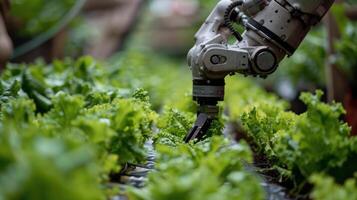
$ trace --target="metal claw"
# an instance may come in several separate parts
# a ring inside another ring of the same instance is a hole
[[[202,139],[208,130],[210,126],[212,121],[206,113],[200,113],[198,116],[194,125],[185,137],[184,140],[184,142],[188,143],[190,141],[194,139],[198,139],[198,140]]]

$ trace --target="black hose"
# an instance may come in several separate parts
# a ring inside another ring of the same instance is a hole
[[[243,3],[243,1],[241,0],[240,1],[236,1],[229,5],[225,13],[224,18],[224,24],[232,33],[235,38],[239,41],[241,41],[243,39],[240,33],[237,31],[235,29],[232,22],[233,21],[232,16],[233,13],[231,12],[237,7],[242,5]],[[238,16],[239,15],[239,11],[238,13],[236,12],[234,16]]]

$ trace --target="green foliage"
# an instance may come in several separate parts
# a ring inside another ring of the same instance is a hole
[[[42,83],[34,77],[33,78],[32,73],[25,69],[23,72],[21,82],[22,90],[26,93],[27,93],[29,97],[33,99],[39,112],[46,112],[50,110],[52,106],[51,102],[48,96],[46,89],[47,85],[44,83]]]
[[[60,0],[62,1],[54,0],[11,0],[11,14],[24,26],[21,30],[20,35],[25,36],[33,36],[42,32],[46,31],[57,23],[69,10],[73,6],[76,1],[74,0]]]
[[[285,138],[283,145],[288,145],[288,143],[296,143],[298,148],[295,149],[291,148],[289,155],[293,155],[293,157],[285,157],[284,160],[294,160],[294,165],[297,165],[302,174],[307,177],[314,172],[321,172],[330,168],[341,166],[346,161],[348,154],[352,152],[349,147],[351,140],[349,137],[350,129],[347,124],[339,120],[340,116],[345,113],[345,112],[341,104],[336,104],[336,103],[329,105],[321,102],[322,91],[318,91],[316,95],[305,93],[301,95],[301,99],[308,107],[308,111],[297,118],[295,126],[288,130],[286,135],[292,136],[292,138]]]
[[[195,112],[195,106],[191,96],[191,89],[192,81],[189,76],[190,72],[186,64],[168,59],[164,57],[156,55],[146,51],[142,52],[138,51],[130,50],[119,58],[116,58],[111,62],[120,63],[120,67],[115,68],[110,74],[112,85],[123,88],[142,88],[148,92],[153,109],[158,110],[162,109],[163,105],[185,111]]]
[[[34,113],[35,107],[34,103],[30,100],[25,98],[18,98],[10,101],[1,108],[1,112],[3,115],[0,125],[0,182],[2,186],[0,189],[0,199],[96,199],[106,199],[101,187],[101,176],[102,170],[96,158],[97,154],[95,146],[90,143],[83,143],[75,141],[68,137],[54,137],[49,134],[47,129],[41,125]]]
[[[201,16],[202,20],[205,20],[210,13],[219,1],[215,0],[199,0],[200,8],[201,12]]]
[[[221,137],[214,137],[196,144],[179,144],[175,146],[169,146],[162,144],[156,145],[158,156],[158,161],[156,167],[157,171],[150,173],[146,188],[140,189],[131,189],[129,193],[129,199],[134,200],[145,200],[192,199],[264,199],[264,193],[258,182],[258,178],[249,172],[244,171],[244,160],[250,162],[252,157],[249,147],[245,143],[237,144],[230,144],[229,141]]]
[[[267,155],[269,159],[275,160],[276,156],[275,148],[277,141],[281,135],[280,131],[284,130],[294,125],[295,121],[295,114],[288,112],[284,112],[280,108],[273,104],[263,104],[258,107],[253,107],[250,111],[243,114],[241,119],[249,137],[252,138],[258,152]]]
[[[244,170],[245,162],[252,163],[252,154],[247,144],[243,142],[238,144],[231,144],[228,139],[221,136],[216,136],[222,134],[223,126],[221,122],[216,119],[209,131],[213,136],[201,142],[192,142],[186,145],[183,141],[183,138],[190,129],[194,121],[194,114],[187,112],[183,112],[173,109],[166,109],[160,118],[158,124],[159,132],[155,138],[154,143],[157,154],[155,170],[149,174],[149,178],[144,189],[135,189],[131,188],[129,191],[129,199],[133,200],[172,199],[264,199],[264,193],[259,184],[259,179],[249,172]]]
[[[144,163],[146,154],[144,144],[149,139],[153,139],[157,155],[156,170],[151,172],[144,188],[138,189],[131,188],[128,194],[132,200],[172,199],[264,199],[265,195],[257,177],[245,169],[246,163],[251,164],[253,160],[252,152],[244,141],[234,145],[222,136],[224,120],[215,120],[209,132],[212,137],[200,142],[183,143],[183,139],[195,120],[194,104],[189,95],[191,82],[188,71],[184,71],[171,60],[158,58],[150,54],[129,51],[121,57],[121,61],[115,60],[109,64],[98,63],[90,57],[83,57],[76,61],[68,60],[56,61],[49,66],[40,62],[28,65],[9,65],[1,76],[0,89],[0,183],[0,199],[20,199],[24,198],[35,199],[107,199],[105,185],[110,181],[109,174],[118,172],[125,163]],[[322,92],[312,95],[307,93],[301,94],[301,100],[309,107],[305,113],[298,115],[287,111],[288,103],[264,91],[248,79],[236,78],[228,78],[225,106],[231,121],[242,123],[257,152],[267,155],[274,168],[279,170],[281,176],[290,178],[297,184],[303,183],[314,174],[322,172],[332,177],[339,183],[334,183],[327,178],[329,186],[337,191],[336,196],[346,190],[338,185],[351,177],[356,170],[355,163],[357,156],[357,139],[349,137],[350,128],[339,119],[344,112],[341,105],[336,103],[329,105],[321,102]],[[324,192],[321,187],[322,178],[311,178],[316,187],[313,197],[323,199]],[[347,181],[347,191],[352,190],[351,181]],[[153,111],[152,107],[161,111],[160,115]]]
[[[346,3],[353,5],[355,5],[357,2],[356,0],[346,0]]]
[[[195,117],[193,113],[185,113],[175,109],[170,109],[168,108],[164,110],[164,111],[161,115],[158,121],[158,127],[160,131],[154,138],[155,143],[159,143],[174,146],[182,142],[185,136],[191,128],[195,120]]]
[[[325,86],[325,67],[327,55],[326,52],[327,47],[326,45],[327,35],[323,27],[319,27],[312,30],[307,36],[292,57],[287,58],[279,65],[281,65],[273,77],[291,80],[294,85],[297,85],[302,83],[309,84],[315,84],[319,86]]]
[[[20,128],[23,123],[30,123],[34,120],[35,114],[34,115],[35,107],[33,101],[23,98],[18,98],[16,99],[12,99],[8,102],[7,103],[2,105],[1,109],[2,119],[1,119],[3,123],[9,120],[10,121],[18,122]]]
[[[106,123],[110,126],[103,130],[107,130],[109,135],[115,135],[112,137],[108,137],[111,145],[105,148],[111,153],[120,156],[119,163],[123,164],[127,162],[139,162],[143,160],[145,155],[143,151],[143,146],[145,141],[151,133],[151,127],[157,115],[150,109],[149,100],[145,91],[131,89],[134,93],[134,98],[128,98],[131,96],[126,94],[126,99],[121,99],[120,91],[109,84],[111,81],[106,78],[110,72],[110,69],[106,69],[103,65],[97,64],[91,57],[84,57],[76,61],[66,60],[62,62],[57,61],[50,67],[40,63],[26,68],[26,66],[11,66],[3,73],[3,80],[9,82],[14,79],[20,82],[22,86],[21,92],[24,93],[36,103],[36,112],[46,113],[40,118],[39,123],[51,130],[51,133],[63,130],[69,135],[73,134],[84,135],[86,133],[79,133],[87,130],[77,130],[89,125],[87,121],[101,121]],[[96,122],[91,127],[96,134],[105,134],[95,127]]]
[[[1,111],[0,126],[0,164],[0,180],[3,186],[0,190],[0,198],[5,199],[74,199],[104,199],[107,191],[103,185],[109,181],[109,174],[118,172],[126,162],[139,163],[145,160],[144,142],[149,138],[152,132],[152,126],[156,119],[156,113],[151,110],[149,100],[145,91],[137,89],[132,98],[130,94],[121,95],[119,89],[107,84],[111,81],[107,78],[108,70],[88,57],[84,57],[76,61],[67,60],[54,62],[50,67],[40,62],[28,66],[22,65],[10,65],[2,74],[0,93],[1,97],[0,106]]]
[[[228,114],[230,121],[238,121],[243,113],[249,110],[253,107],[260,107],[260,105],[272,105],[276,106],[280,110],[288,108],[288,103],[282,100],[279,100],[276,95],[270,94],[265,91],[251,80],[241,77],[229,77],[226,81],[226,85],[225,106],[228,110],[229,114]]]
[[[349,21],[345,14],[345,8],[341,5],[335,5],[333,11],[334,16],[338,19],[339,31],[341,32],[341,36],[335,43],[336,50],[335,61],[338,66],[344,73],[350,82],[354,84],[354,87],[356,87],[355,77],[357,76],[357,70],[356,68],[357,64],[357,60],[354,55],[356,55],[357,51],[357,46],[356,48],[355,42],[357,38],[357,33],[355,30],[357,25],[355,22]]]
[[[308,108],[306,112],[300,115],[295,114],[281,110],[274,105],[267,105],[260,107],[254,108],[243,115],[242,120],[249,136],[258,147],[258,151],[266,155],[272,161],[276,168],[280,169],[282,173],[297,182],[302,181],[300,176],[307,178],[313,174],[319,172],[324,172],[329,174],[340,180],[352,175],[356,168],[349,165],[356,153],[355,149],[351,148],[356,142],[356,138],[349,138],[350,129],[345,123],[340,120],[340,116],[345,112],[341,104],[334,103],[330,105],[321,102],[322,91],[318,91],[316,95],[305,93],[301,95],[301,100],[306,104]]]
[[[18,96],[18,94],[21,88],[20,82],[16,80],[12,81],[1,81],[0,84],[0,104],[5,103],[11,99]]]
[[[109,123],[111,129],[115,131],[115,134],[110,143],[108,151],[119,156],[119,163],[124,164],[128,162],[137,163],[144,161],[146,154],[143,147],[145,142],[151,134],[152,125],[157,115],[149,109],[145,103],[134,99],[115,99],[112,103],[99,105],[89,109],[88,113],[92,114],[102,121]]]
[[[0,128],[4,128],[10,134],[16,133],[21,145],[25,145],[21,151],[17,152],[7,147],[12,145],[11,140],[0,139],[1,144],[0,151],[4,161],[12,159],[11,155],[16,154],[27,159],[25,165],[30,167],[26,172],[30,178],[25,180],[28,184],[24,185],[20,182],[13,182],[15,189],[4,187],[0,194],[7,200],[11,194],[16,199],[20,198],[26,191],[31,190],[35,199],[41,198],[43,194],[51,198],[72,199],[66,195],[71,195],[77,199],[90,199],[88,195],[95,199],[105,198],[105,191],[102,186],[109,181],[109,174],[118,172],[126,162],[141,163],[145,161],[146,154],[144,144],[146,140],[153,137],[152,132],[154,124],[158,127],[158,133],[154,138],[158,152],[166,146],[173,149],[183,145],[183,138],[194,122],[193,104],[191,99],[185,93],[189,90],[190,80],[187,85],[172,80],[179,77],[186,79],[182,74],[181,70],[168,61],[152,61],[147,65],[153,68],[147,69],[144,61],[150,60],[145,55],[129,53],[127,58],[134,60],[125,65],[114,65],[110,67],[96,62],[87,56],[76,61],[68,60],[56,61],[49,66],[41,62],[28,65],[9,65],[2,75]],[[189,169],[192,173],[208,175],[221,186],[220,192],[230,195],[233,190],[238,194],[252,193],[261,197],[263,193],[255,193],[261,190],[258,182],[254,176],[242,170],[243,163],[237,161],[241,154],[249,160],[248,151],[246,144],[230,146],[224,138],[214,140],[220,148],[216,147],[209,160],[201,161],[211,163],[209,168],[203,167],[198,171],[194,168]],[[224,126],[221,121],[215,121],[210,131],[210,135],[220,135]],[[6,180],[8,176],[6,170],[23,159],[3,166],[0,170],[0,180]],[[151,102],[157,105],[157,109],[166,105],[162,115],[158,118],[157,114],[151,110]],[[45,141],[39,154],[31,143],[39,139]],[[187,146],[194,152],[200,154],[209,153],[203,147],[197,148],[192,144]],[[243,188],[237,185],[242,179],[249,180],[254,187]],[[45,183],[49,193],[43,193],[34,187]],[[225,163],[222,167],[213,162],[217,156]],[[68,151],[73,157],[58,160]],[[54,198],[53,188],[58,188],[59,196]],[[157,73],[153,70],[158,70],[157,76],[147,77],[147,73]],[[47,166],[53,171],[48,175],[40,172],[46,172]],[[55,157],[44,156],[56,150],[60,150],[54,153]],[[82,194],[82,187],[90,189],[88,193]],[[13,168],[13,174],[18,174],[20,168]],[[158,185],[148,183],[148,188],[154,188]],[[222,154],[227,154],[227,158],[220,155],[218,149],[222,149]],[[166,65],[168,62],[167,69],[156,67]],[[206,165],[196,160],[198,166]],[[202,179],[191,184],[201,184]],[[140,88],[150,89],[151,94]],[[175,178],[172,173],[168,171],[168,176]],[[172,108],[175,104],[181,111]],[[174,70],[173,76],[167,72]],[[198,159],[191,155],[190,160]],[[224,171],[228,173],[217,176]],[[177,88],[174,93],[171,87]],[[182,96],[185,100],[180,103]],[[217,141],[224,140],[224,144]],[[155,84],[159,82],[160,88]],[[188,177],[188,171],[184,172]],[[199,159],[204,160],[202,155]],[[226,181],[230,186],[226,186]]]
[[[338,200],[357,199],[357,179],[355,178],[348,179],[343,185],[341,185],[335,182],[334,179],[325,175],[315,175],[310,178],[310,180],[314,185],[315,186],[313,191],[311,195],[312,198],[316,200]]]
[[[172,146],[182,143],[184,138],[188,132],[192,127],[194,123],[196,118],[194,113],[188,112],[183,112],[176,109],[166,108],[160,116],[157,124],[160,131],[154,138],[155,142],[164,144]],[[210,129],[206,132],[206,137],[217,136],[221,136],[224,128],[223,118],[215,119],[211,124]]]

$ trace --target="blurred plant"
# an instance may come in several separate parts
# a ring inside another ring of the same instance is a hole
[[[201,11],[201,15],[203,19],[204,20],[210,13],[219,1],[217,0],[199,0],[200,7],[202,12]]]
[[[352,4],[352,5],[357,4],[357,0],[345,0],[345,3]]]
[[[76,1],[74,0],[60,0],[62,1],[54,0],[11,0],[11,15],[15,17],[22,27],[19,32],[17,32],[20,36],[27,37],[34,36],[41,33],[46,31],[57,23],[70,9],[74,5]]]
[[[326,45],[326,33],[323,27],[318,27],[310,32],[294,54],[293,56],[284,59],[280,65],[278,69],[268,80],[278,81],[279,80],[290,80],[292,84],[296,87],[301,84],[305,85],[316,85],[320,87],[325,86],[325,76],[326,50],[327,46]]]
[[[99,36],[99,32],[98,30],[93,28],[88,22],[79,17],[78,17],[70,23],[71,27],[68,31],[68,35],[67,40],[65,44],[65,48],[64,52],[65,56],[71,57],[72,58],[76,58],[81,56],[85,54],[88,47],[88,41],[93,40],[93,38],[97,38]]]
[[[357,33],[356,29],[357,27],[357,23],[348,20],[345,14],[345,7],[341,5],[337,6],[334,6],[333,13],[338,21],[339,29],[341,34],[339,39],[335,42],[336,52],[334,61],[336,62],[338,67],[342,70],[352,85],[357,88],[357,84],[356,80],[357,74],[357,60],[355,55],[357,54],[357,47],[355,43],[357,39]]]
[[[314,183],[314,188],[312,193],[311,195],[312,199],[319,200],[338,200],[357,199],[357,178],[351,178],[345,181],[346,182],[342,185],[341,185],[335,182],[333,178],[325,175],[320,174],[316,174],[310,178],[310,182]]]
[[[225,106],[228,110],[228,114],[229,118],[232,122],[240,122],[241,116],[243,113],[254,107],[258,107],[261,105],[267,105],[271,104],[282,110],[286,110],[289,106],[288,102],[280,99],[275,95],[267,92],[263,89],[251,79],[246,78],[241,76],[236,76],[234,77],[230,77],[226,79],[226,93],[224,102]]]
[[[174,60],[164,56],[159,56],[147,50],[142,50],[132,49],[124,53],[119,57],[114,57],[110,63],[116,63],[118,67],[110,73],[109,77],[111,77],[111,85],[123,88],[142,88],[149,92],[150,102],[155,110],[161,110],[163,105],[185,111],[195,112],[195,105],[191,97],[191,86],[192,82],[190,78],[190,72],[186,64],[181,61],[183,60]]]
[[[13,99],[1,105],[1,111],[2,115],[0,125],[0,182],[2,186],[0,189],[0,199],[29,199],[33,200],[38,199],[97,199],[106,199],[101,186],[103,169],[99,163],[98,157],[94,143],[84,143],[69,137],[61,136],[64,132],[56,131],[56,138],[49,134],[48,124],[46,127],[39,125],[39,120],[34,113],[35,109],[35,105],[31,100],[21,97],[22,98]]]

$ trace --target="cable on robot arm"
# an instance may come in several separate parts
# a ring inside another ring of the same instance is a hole
[[[232,21],[239,15],[240,11],[237,12],[233,15],[233,11],[239,6],[243,5],[243,0],[238,0],[240,1],[236,1],[229,5],[229,6],[226,10],[224,17],[224,25],[231,31],[233,35],[238,41],[242,41],[243,38],[242,38],[241,34],[237,31],[235,29],[233,25]],[[236,17],[232,17],[232,15],[235,16]]]

